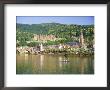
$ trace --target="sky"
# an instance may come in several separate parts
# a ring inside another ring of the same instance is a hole
[[[52,22],[56,23],[67,24],[72,24],[85,25],[89,25],[94,24],[94,16],[18,16],[16,17],[16,21],[17,23],[26,24],[33,24],[48,23],[54,23]]]

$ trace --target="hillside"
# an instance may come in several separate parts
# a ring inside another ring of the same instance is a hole
[[[41,41],[44,40],[42,41],[47,41],[50,40],[51,42],[53,37],[53,40],[52,44],[54,44],[54,42],[56,43],[57,41],[54,41],[55,37],[56,38],[60,41],[57,42],[63,43],[67,42],[71,42],[74,41],[79,42],[79,39],[82,32],[84,39],[85,43],[89,45],[93,45],[94,39],[94,25],[79,25],[71,24],[71,25],[56,23],[43,23],[39,24],[31,24],[33,25],[25,24],[16,24],[16,31],[17,29],[16,38],[17,42],[19,42],[18,44],[22,45],[26,45],[27,40],[28,41],[32,41],[33,40],[39,42],[39,40]]]
[[[48,23],[34,24],[31,25],[27,24],[18,24],[17,22],[16,26],[17,30],[19,30],[25,32],[30,32],[36,34],[60,34],[61,36],[61,33],[68,33],[68,34],[76,32],[77,35],[79,33],[81,29],[86,30],[84,32],[87,30],[92,28],[93,30],[94,26],[92,25],[77,25],[71,24],[71,25],[56,23]]]

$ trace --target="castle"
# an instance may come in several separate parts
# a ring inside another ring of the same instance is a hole
[[[39,34],[41,35],[34,34],[34,36],[33,40],[46,42],[48,40],[53,41],[57,40],[56,39],[55,35],[43,35]]]

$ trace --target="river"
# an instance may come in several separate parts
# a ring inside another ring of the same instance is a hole
[[[92,56],[82,57],[70,55],[65,57],[64,55],[48,55],[50,54],[44,55],[35,55],[21,54],[17,54],[16,57],[16,74],[94,74],[94,57]]]

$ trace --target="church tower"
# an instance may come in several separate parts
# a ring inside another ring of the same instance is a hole
[[[81,33],[79,39],[79,41],[82,48],[84,45],[84,39],[82,30],[81,29]]]

